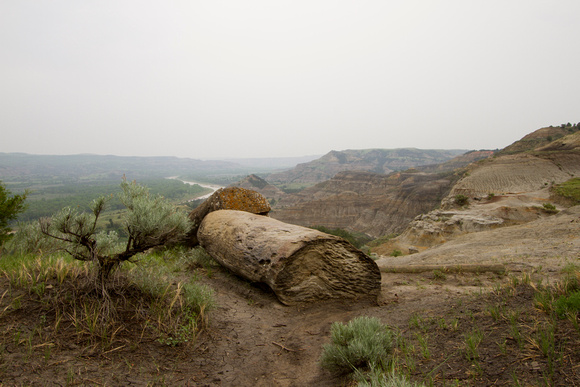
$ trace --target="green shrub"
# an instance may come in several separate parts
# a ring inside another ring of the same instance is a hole
[[[184,261],[187,268],[192,269],[202,267],[208,270],[213,266],[217,266],[218,264],[209,254],[206,250],[199,246],[195,248],[188,251],[190,252],[182,254],[182,261]]]
[[[537,307],[549,314],[554,313],[561,318],[567,315],[577,316],[580,312],[580,274],[574,264],[570,264],[565,267],[566,276],[563,282],[557,284],[551,287],[544,287],[537,289],[534,298],[534,302]]]
[[[357,379],[359,382],[356,387],[422,387],[425,385],[417,383],[408,381],[404,376],[397,375],[393,372],[389,373],[384,373],[383,371],[377,370],[372,369],[369,373],[364,375],[360,375]]]
[[[554,308],[558,316],[562,318],[569,314],[577,315],[580,311],[580,291],[576,291],[571,293],[566,296],[560,296],[554,303]]]
[[[392,251],[390,255],[394,257],[397,257],[402,255],[402,252],[399,250],[396,249]]]
[[[48,237],[41,232],[39,222],[27,222],[25,223],[19,223],[17,229],[12,238],[6,246],[6,251],[10,254],[20,255],[33,254],[50,254],[65,249],[66,245],[62,241]]]
[[[469,199],[467,196],[460,194],[459,194],[455,196],[454,200],[457,205],[462,206],[467,205],[469,201]]]
[[[390,361],[393,345],[393,339],[394,335],[388,327],[380,322],[377,318],[363,316],[355,318],[346,324],[338,322],[333,323],[331,327],[331,342],[323,347],[323,352],[320,361],[322,366],[334,372],[340,373],[355,372],[363,369],[378,368],[384,369]]]
[[[575,204],[580,204],[580,178],[574,178],[557,185],[553,186],[553,192],[560,196],[572,201]]]
[[[40,230],[44,235],[62,242],[66,245],[65,251],[77,260],[96,263],[98,268],[98,276],[101,287],[106,292],[105,285],[111,273],[119,267],[123,262],[131,260],[135,256],[152,248],[167,245],[181,240],[193,226],[186,213],[178,210],[165,197],[150,195],[148,188],[138,185],[135,181],[129,182],[123,177],[119,199],[127,208],[123,216],[123,223],[129,239],[123,246],[118,243],[118,235],[115,231],[103,232],[97,232],[97,226],[99,218],[111,197],[101,197],[93,201],[91,205],[92,213],[80,212],[77,208],[66,207],[50,218],[43,218],[39,220]]]
[[[19,214],[23,212],[26,208],[24,203],[29,192],[26,192],[22,195],[11,195],[11,192],[5,188],[0,180],[0,246],[10,238],[11,234],[11,230],[9,226],[9,223],[17,219]]]
[[[447,277],[445,273],[443,271],[439,270],[434,270],[433,273],[434,279],[437,280],[441,280],[443,281],[447,279]]]
[[[129,281],[145,295],[148,300],[146,307],[138,309],[146,311],[146,315],[150,320],[149,326],[158,333],[158,342],[170,346],[182,345],[195,340],[201,326],[206,325],[207,313],[215,307],[214,291],[209,287],[190,281],[179,282],[170,270],[159,270],[160,265],[148,264],[149,259],[140,264],[137,264],[125,273]]]
[[[554,205],[550,203],[544,203],[543,205],[543,209],[546,213],[553,214],[558,212],[558,211]]]

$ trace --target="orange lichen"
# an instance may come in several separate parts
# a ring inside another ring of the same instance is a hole
[[[218,190],[214,195],[216,200],[214,204],[217,208],[222,209],[237,210],[260,214],[268,213],[271,209],[269,204],[266,198],[258,192],[238,187],[231,187]]]
[[[261,215],[267,215],[271,209],[267,199],[258,192],[238,187],[230,187],[220,189],[212,194],[208,199],[189,214],[189,217],[192,222],[192,229],[188,235],[189,243],[192,247],[198,244],[197,237],[197,231],[203,219],[208,213],[219,210],[235,210],[248,212]]]

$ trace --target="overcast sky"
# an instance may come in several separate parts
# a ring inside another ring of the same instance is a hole
[[[124,1],[52,1],[0,0],[0,152],[22,152],[40,154],[71,154],[86,153],[143,156],[172,156],[198,158],[267,157],[324,154],[331,150],[410,147],[423,148],[494,149],[506,146],[540,127],[580,121],[580,0],[460,0],[342,1],[338,0]]]

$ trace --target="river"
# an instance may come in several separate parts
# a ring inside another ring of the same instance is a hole
[[[182,180],[177,177],[169,177],[169,179],[174,179],[190,185],[196,185],[196,184],[204,188],[208,188],[213,190],[209,193],[205,195],[191,199],[192,200],[205,199],[209,197],[216,191],[219,189],[224,188],[223,186],[215,185],[210,185],[208,184],[191,181],[186,181]]]

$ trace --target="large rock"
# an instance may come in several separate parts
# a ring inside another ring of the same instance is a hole
[[[199,227],[205,216],[211,212],[219,210],[233,210],[244,211],[256,214],[267,215],[270,210],[270,206],[266,198],[256,191],[238,187],[229,187],[220,189],[215,192],[204,202],[199,206],[190,212],[189,217],[193,224],[192,229],[188,235],[187,240],[187,244],[194,246],[198,244],[197,233]]]
[[[210,213],[204,218],[198,231],[198,239],[209,254],[221,264],[237,274],[251,281],[265,283],[272,289],[282,303],[291,304],[327,299],[346,298],[358,298],[364,296],[376,297],[380,291],[381,277],[379,269],[373,260],[341,238],[303,227],[284,223],[271,218],[240,211],[223,210]]]

